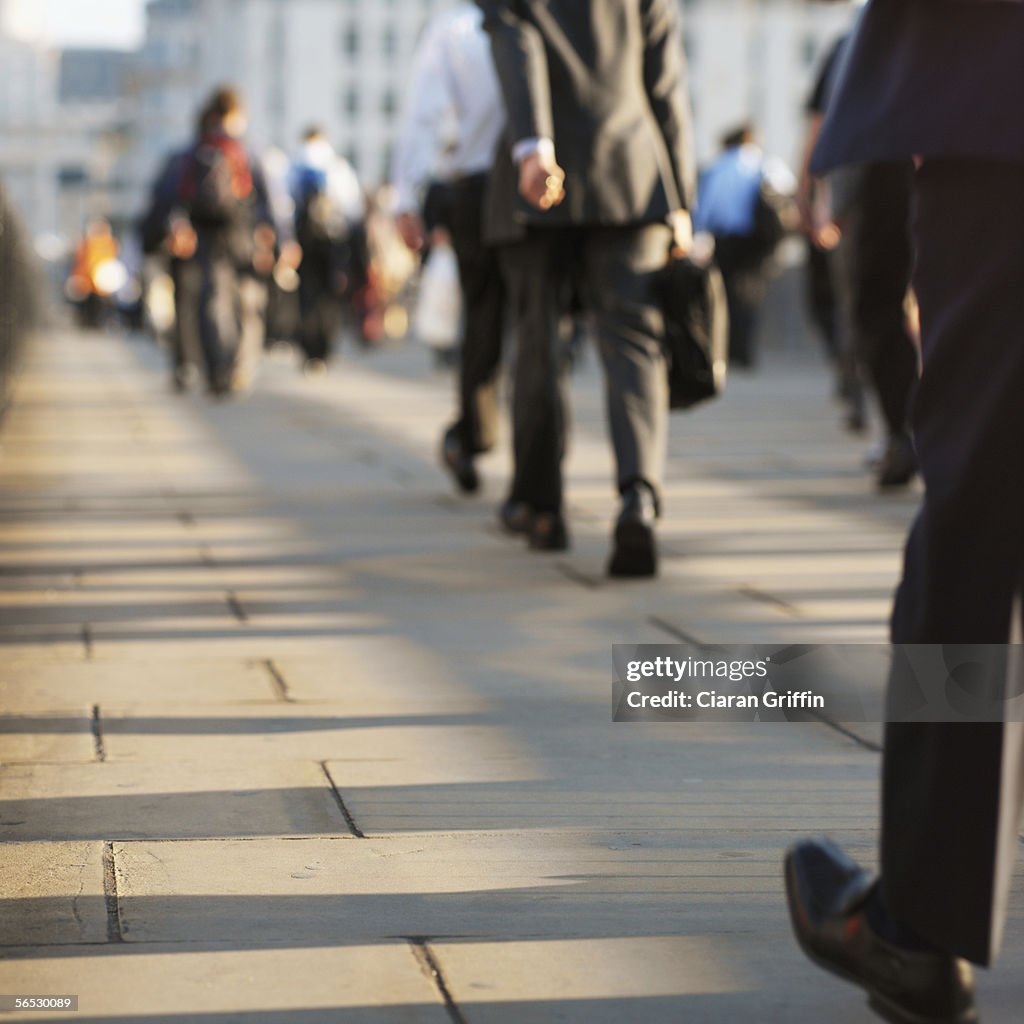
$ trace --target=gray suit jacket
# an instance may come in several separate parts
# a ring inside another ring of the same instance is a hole
[[[670,211],[688,207],[694,192],[694,167],[685,62],[679,29],[678,0],[476,0],[483,10],[508,115],[508,133],[497,154],[488,231],[493,240],[513,239],[527,224],[636,225],[664,220]],[[554,140],[557,160],[566,172],[566,201],[548,213],[531,209],[518,196],[510,148],[520,140],[544,136]]]
[[[873,0],[865,10],[842,61],[812,165],[817,173],[844,164],[910,157],[967,157],[1024,161],[1024,0]]]

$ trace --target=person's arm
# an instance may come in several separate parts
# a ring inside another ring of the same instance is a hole
[[[673,204],[679,210],[688,210],[693,204],[696,193],[696,177],[691,116],[687,85],[686,65],[679,23],[678,4],[673,0],[644,0],[641,7],[644,33],[644,81],[649,104],[664,141],[670,166],[671,180],[668,184],[674,189]]]
[[[177,196],[177,184],[180,173],[181,160],[176,153],[167,160],[154,182],[149,205],[139,224],[139,234],[143,252],[148,255],[155,253],[162,247],[169,233],[171,215]]]
[[[391,177],[396,190],[397,225],[404,241],[415,252],[424,245],[422,219],[420,215],[420,194],[432,174],[437,160],[440,136],[444,118],[451,105],[449,78],[446,74],[443,41],[444,21],[436,21],[428,29],[417,50],[409,83],[401,127],[398,133],[391,168]]]
[[[643,0],[641,7],[644,37],[643,65],[645,89],[650,107],[663,139],[668,159],[670,180],[665,183],[673,209],[669,217],[675,240],[674,255],[680,257],[689,254],[693,239],[693,228],[690,212],[696,197],[696,172],[685,60],[679,23],[678,5],[671,0]]]
[[[548,209],[564,199],[564,173],[557,163],[555,151],[554,123],[546,53],[543,40],[536,27],[515,13],[507,0],[476,0],[484,15],[483,27],[490,37],[495,66],[504,99],[514,159],[520,168],[519,190],[526,200],[539,209]]]

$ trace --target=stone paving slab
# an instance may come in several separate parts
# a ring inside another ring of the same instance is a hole
[[[0,895],[0,960],[6,946],[96,943],[107,941],[107,916],[104,898],[103,844],[96,842],[56,842],[34,843],[5,842],[2,847],[3,889]],[[3,993],[12,994],[14,989],[0,988]]]
[[[696,837],[686,829],[590,831],[582,821],[563,829],[529,831],[517,830],[376,838],[177,842],[120,842],[113,844],[124,941],[131,943],[167,942],[319,945],[384,941],[398,935],[527,941],[534,938],[662,935],[682,926],[688,934],[758,933],[784,925],[780,857],[792,834],[784,830],[758,835],[708,829]],[[873,853],[868,829],[836,832],[870,864]],[[746,901],[742,921],[726,911],[730,894]]]
[[[70,956],[29,949],[6,951],[7,958],[0,961],[0,992],[27,991],[80,995],[80,1010],[77,1014],[13,1013],[3,1019],[42,1024],[72,1020],[77,1024],[148,1024],[198,1022],[209,1024],[450,1024],[435,985],[407,943],[398,942],[369,946],[262,949],[208,949],[196,953],[180,946],[151,946],[128,953],[124,943]]]
[[[447,377],[395,373],[347,358],[322,380],[306,381],[273,359],[247,402],[220,404],[168,395],[152,349],[67,335],[35,350],[0,443],[0,625],[1,708],[45,739],[92,740],[89,763],[0,766],[0,851],[18,848],[27,866],[46,849],[105,850],[112,875],[93,879],[76,904],[83,921],[105,922],[110,942],[82,945],[65,909],[73,877],[15,894],[17,919],[55,914],[50,932],[0,951],[0,992],[13,968],[44,985],[80,984],[91,1002],[76,1019],[273,1024],[446,1019],[436,966],[465,1021],[727,1021],[761,1019],[797,1024],[866,1020],[861,997],[811,968],[793,947],[781,897],[780,853],[798,835],[829,829],[868,865],[874,858],[878,763],[870,724],[849,735],[829,726],[613,726],[608,720],[611,643],[879,641],[914,495],[882,500],[872,493],[859,445],[841,439],[823,375],[800,370],[736,379],[726,400],[672,422],[662,576],[654,582],[614,586],[602,576],[614,503],[596,374],[578,378],[569,495],[573,550],[553,558],[532,555],[497,531],[494,516],[510,461],[505,448],[485,460],[481,500],[454,497],[436,466],[438,434],[452,407]],[[1013,977],[1001,973],[985,991],[997,1024],[1013,1021]],[[97,705],[93,735],[74,731]],[[1023,947],[1011,936],[1006,963],[1014,967]]]
[[[85,762],[93,760],[95,756],[91,709],[87,708],[37,715],[22,715],[0,714],[0,763],[5,764],[41,762]]]
[[[0,765],[0,841],[109,840],[128,838],[248,837],[270,835],[345,834],[349,832],[321,768],[313,762],[263,764],[259,762],[215,765],[181,760],[146,764],[116,763],[69,765]]]
[[[468,763],[517,751],[497,727],[479,724],[477,716],[454,713],[436,715],[415,713],[358,717],[320,705],[313,712],[301,706],[280,704],[269,707],[239,709],[235,706],[207,708],[202,714],[156,715],[122,714],[108,709],[103,718],[105,748],[110,763],[133,761],[154,764],[185,759],[208,766],[302,760],[329,761],[342,757],[357,760],[400,757],[412,761],[444,760],[452,755]]]
[[[190,706],[229,702],[276,702],[276,690],[266,662],[240,659],[199,660],[185,658],[172,661],[95,659],[55,665],[31,657],[0,667],[0,708],[21,714],[59,708],[70,699],[77,699],[88,707],[132,700],[151,706]]]

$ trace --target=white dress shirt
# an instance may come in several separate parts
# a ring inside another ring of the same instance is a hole
[[[402,124],[392,161],[392,179],[397,191],[398,213],[419,210],[419,190],[440,172],[450,177],[461,177],[490,170],[505,121],[504,108],[488,38],[482,27],[482,11],[474,4],[462,4],[454,10],[441,13],[430,21],[416,54]]]

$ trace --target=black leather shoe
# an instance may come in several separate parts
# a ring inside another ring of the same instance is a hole
[[[638,486],[629,489],[623,494],[622,504],[613,537],[613,548],[608,567],[608,574],[613,577],[650,577],[657,573],[657,554],[654,527],[657,516],[654,494],[646,487]]]
[[[472,457],[465,454],[460,441],[456,435],[449,432],[443,438],[441,454],[442,462],[452,475],[459,489],[465,493],[474,493],[479,489],[480,481]]]
[[[918,463],[910,437],[898,436],[891,439],[878,465],[876,479],[879,488],[886,489],[905,487],[911,482],[918,472]]]
[[[569,547],[569,540],[567,527],[564,519],[560,513],[541,512],[533,515],[528,537],[528,544],[531,549],[541,551],[563,551]]]
[[[500,507],[498,515],[499,522],[504,531],[510,534],[516,535],[529,534],[533,521],[533,513],[531,508],[524,502],[509,499]]]
[[[833,843],[818,839],[803,842],[791,849],[784,860],[788,907],[795,935],[802,949],[814,963],[867,991],[870,1008],[891,1024],[976,1024],[978,1017],[974,1000],[973,972],[967,962],[937,950],[908,948],[881,937],[870,925],[865,905],[874,883],[869,875]]]

